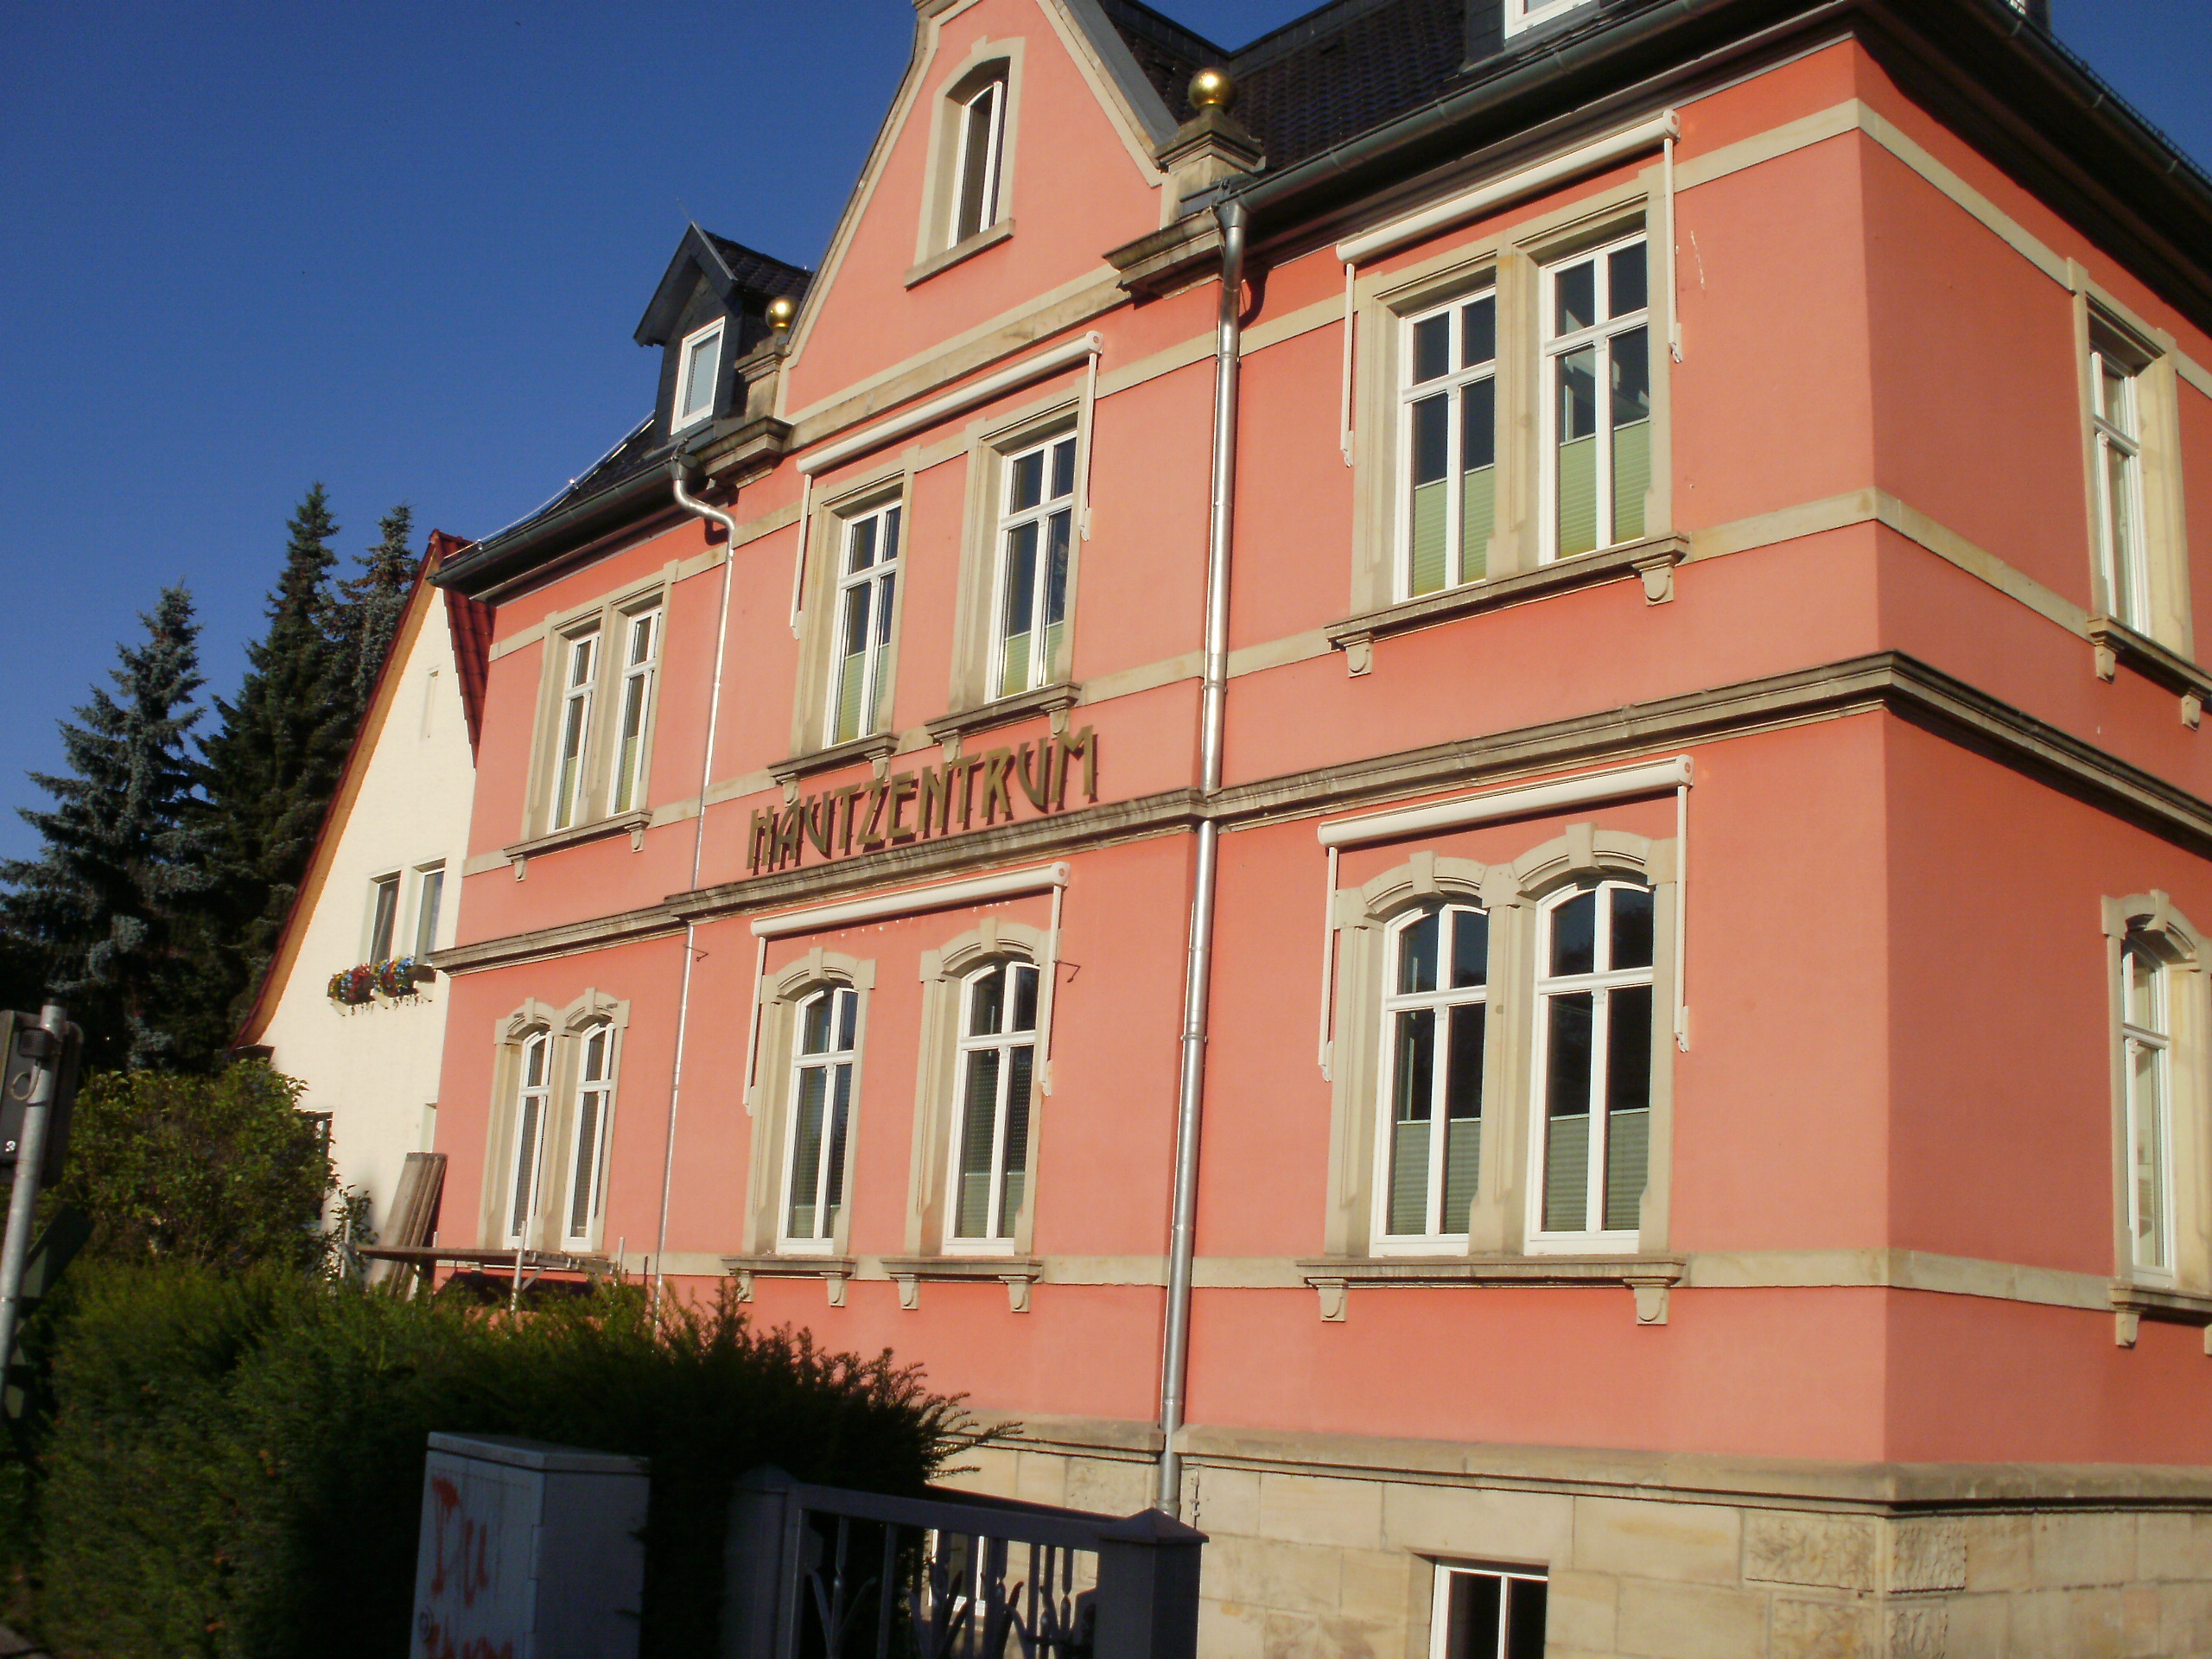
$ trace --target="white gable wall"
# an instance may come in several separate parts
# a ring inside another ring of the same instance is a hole
[[[417,998],[345,1008],[326,995],[330,976],[368,959],[373,880],[397,871],[402,876],[393,955],[413,950],[423,868],[443,861],[446,876],[435,939],[438,949],[454,942],[474,784],[474,770],[442,594],[426,589],[415,596],[420,616],[398,667],[397,684],[346,817],[260,1041],[271,1048],[275,1068],[304,1083],[303,1110],[331,1113],[333,1150],[342,1182],[369,1194],[371,1226],[383,1231],[405,1154],[435,1147],[435,1112],[446,1015],[443,977],[420,987]]]

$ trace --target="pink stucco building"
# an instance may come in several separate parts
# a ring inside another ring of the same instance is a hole
[[[452,559],[437,578],[489,616],[477,783],[436,1128],[450,1161],[440,1247],[621,1262],[691,1294],[734,1280],[760,1319],[903,1357],[1022,1431],[968,1478],[997,1491],[1111,1510],[1160,1500],[1207,1532],[1205,1653],[1405,1656],[2212,1654],[2212,746],[2194,634],[2212,567],[2212,183],[2005,0],[1343,0],[1231,53],[1131,0],[918,0],[912,61],[817,271],[691,230],[637,333],[664,364],[652,414],[551,508]]]

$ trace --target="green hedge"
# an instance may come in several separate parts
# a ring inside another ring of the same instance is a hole
[[[620,1290],[518,1318],[264,1273],[227,1280],[200,1268],[102,1268],[75,1285],[56,1345],[54,1426],[41,1461],[39,1611],[48,1640],[107,1659],[401,1656],[408,1645],[426,1437],[432,1430],[517,1434],[652,1459],[641,1652],[692,1656],[715,1651],[722,1541],[731,1480],[747,1468],[774,1462],[804,1479],[893,1491],[917,1489],[967,1440],[957,1402],[929,1393],[913,1368],[817,1350],[805,1332],[754,1331],[734,1303],[654,1312],[639,1291]]]

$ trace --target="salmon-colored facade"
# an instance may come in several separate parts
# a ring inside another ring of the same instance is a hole
[[[1344,3],[1232,55],[1122,0],[921,0],[913,61],[822,268],[810,276],[693,232],[639,334],[668,357],[657,416],[554,508],[455,561],[440,579],[496,607],[437,1129],[449,1163],[440,1246],[612,1262],[695,1295],[734,1279],[759,1319],[907,1359],[1021,1431],[969,1478],[1007,1493],[1120,1510],[1163,1497],[1207,1533],[1205,1653],[1472,1654],[1455,1594],[1520,1596],[1554,1654],[2212,1653],[2212,753],[2193,638],[2212,576],[2212,188],[2094,99],[2094,83],[2004,3],[1469,6],[1465,57],[1393,105],[1311,115],[1458,6]],[[1192,106],[1182,83],[1201,64],[1227,68],[1245,101]],[[1212,512],[1211,468],[1233,431],[1234,512]],[[1218,317],[1224,246],[1246,263],[1234,322]],[[1225,655],[1208,656],[1209,580],[1225,582]],[[1175,1227],[1179,1156],[1195,1181],[1188,1236]],[[1207,995],[1185,994],[1197,907]]]

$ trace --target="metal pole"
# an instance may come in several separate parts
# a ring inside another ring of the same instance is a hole
[[[1210,813],[1199,823],[1186,968],[1160,1422],[1162,1438],[1154,1506],[1172,1516],[1179,1515],[1181,1468],[1179,1441],[1184,1421],[1194,1264],[1195,1217],[1209,1019],[1210,977],[1217,881],[1218,824]],[[1200,790],[1209,806],[1221,787],[1224,763],[1231,550],[1233,547],[1245,210],[1234,200],[1215,208],[1223,238],[1220,305],[1217,321],[1212,470],[1200,739]]]
[[[67,1017],[62,1007],[48,1002],[41,1010],[39,1028],[48,1036],[42,1052],[35,1055],[31,1087],[26,1101],[3,1243],[0,1247],[0,1388],[12,1359],[22,1282],[30,1246],[49,1118],[67,1041]]]

